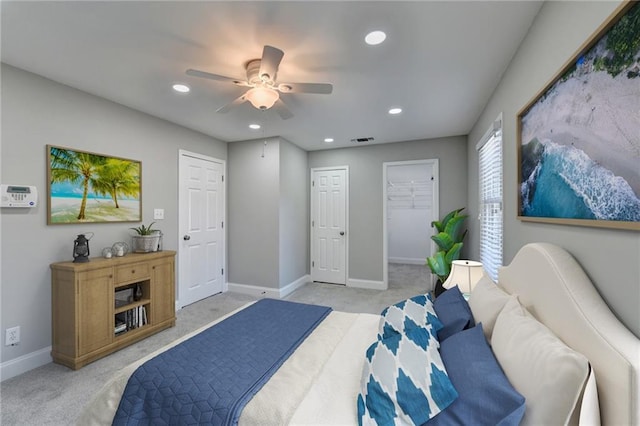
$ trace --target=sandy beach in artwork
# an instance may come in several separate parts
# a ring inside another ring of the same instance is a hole
[[[629,79],[622,72],[615,79],[605,72],[591,72],[571,77],[560,86],[550,92],[545,100],[533,107],[523,123],[522,142],[526,143],[535,137],[541,141],[550,140],[558,144],[571,145],[584,151],[590,158],[616,175],[624,178],[640,199],[640,78]]]
[[[92,222],[127,221],[135,221],[140,220],[140,202],[137,200],[118,200],[119,208],[115,208],[115,203],[110,199],[104,199],[88,198],[85,210],[85,219],[79,222],[77,218],[82,200],[81,198],[63,197],[54,197],[51,197],[51,222],[56,223]]]

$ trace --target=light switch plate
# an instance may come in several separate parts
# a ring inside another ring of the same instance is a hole
[[[156,220],[160,220],[164,219],[164,209],[159,208],[155,208],[157,209],[154,209],[154,219]]]

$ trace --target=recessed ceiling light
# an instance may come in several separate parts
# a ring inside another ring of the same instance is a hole
[[[383,42],[386,38],[386,34],[382,31],[377,30],[371,32],[365,36],[365,42],[370,45],[377,45]]]
[[[250,124],[249,127],[251,129],[256,130],[261,128],[262,127],[258,124]]]
[[[190,90],[191,89],[187,86],[183,84],[175,84],[172,86],[175,91],[182,93],[188,93]]]
[[[324,142],[329,143],[335,142],[334,141],[334,139],[332,138],[326,138],[325,137]]]
[[[397,107],[396,107],[389,109],[388,113],[392,115],[400,114],[402,111],[402,109]]]

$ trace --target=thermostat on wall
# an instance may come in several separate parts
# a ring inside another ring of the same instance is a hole
[[[37,189],[35,186],[15,185],[10,185],[2,184],[0,187],[1,202],[0,207],[26,207],[28,208],[37,206]]]

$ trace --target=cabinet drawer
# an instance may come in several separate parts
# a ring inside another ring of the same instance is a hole
[[[127,265],[119,266],[115,268],[115,284],[126,283],[149,278],[149,263],[136,263]]]

